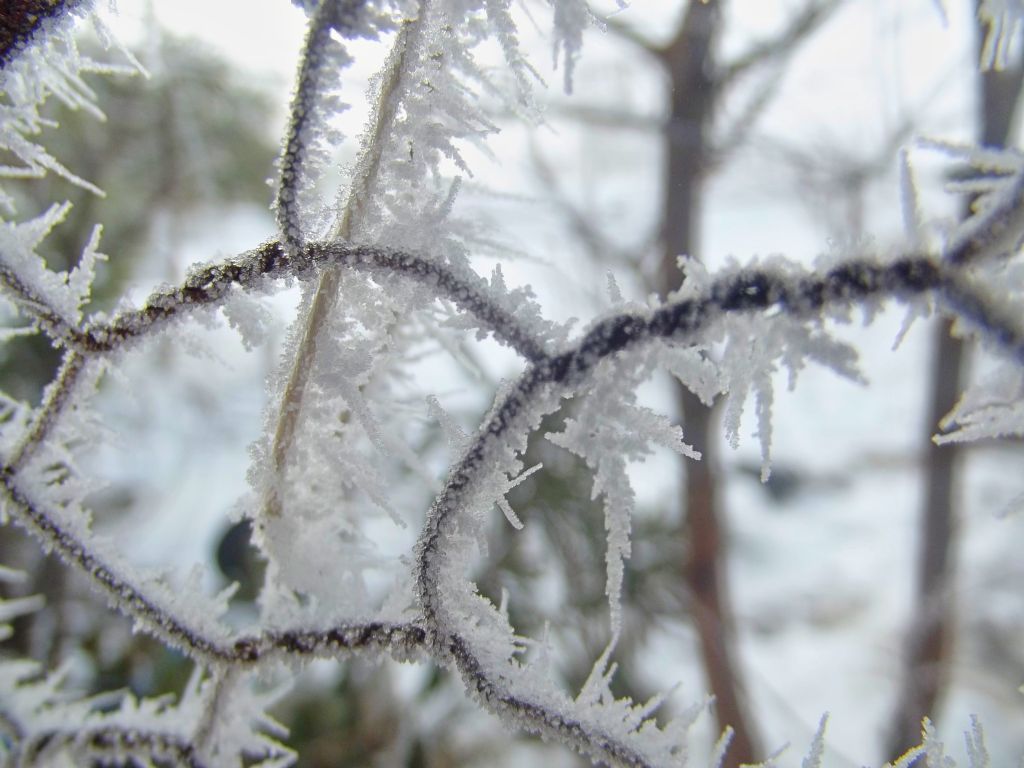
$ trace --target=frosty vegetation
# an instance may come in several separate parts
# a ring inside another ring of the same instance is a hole
[[[511,0],[302,0],[309,22],[278,167],[275,209],[280,237],[229,259],[194,266],[182,284],[159,289],[137,308],[124,303],[112,314],[82,314],[102,245],[98,225],[75,270],[55,273],[36,252],[67,211],[59,201],[37,218],[22,218],[1,189],[0,286],[23,323],[3,333],[43,333],[64,355],[60,370],[37,409],[4,397],[0,438],[3,520],[27,529],[43,548],[89,576],[113,609],[195,662],[194,676],[180,700],[76,699],[62,691],[61,674],[18,659],[0,662],[0,765],[289,765],[294,759],[267,710],[276,694],[257,684],[266,670],[298,669],[306,660],[364,654],[437,665],[462,678],[469,697],[505,721],[614,766],[686,766],[689,728],[706,704],[664,724],[654,720],[661,699],[637,704],[611,695],[612,655],[623,620],[620,600],[633,500],[625,465],[660,445],[700,461],[677,425],[636,403],[635,389],[656,370],[667,370],[705,400],[727,395],[725,430],[735,437],[743,405],[752,398],[768,476],[773,372],[817,363],[856,377],[856,352],[830,335],[829,321],[891,301],[905,304],[910,319],[935,313],[953,316],[998,362],[990,381],[967,393],[956,410],[954,441],[1024,433],[1024,333],[1019,305],[1024,285],[1024,154],[940,144],[952,161],[979,171],[955,190],[978,196],[971,217],[936,241],[916,210],[913,184],[906,188],[908,218],[916,232],[902,253],[823,259],[813,272],[777,256],[710,275],[698,264],[687,264],[683,289],[645,305],[621,303],[577,332],[546,319],[527,288],[508,288],[499,270],[484,278],[473,270],[474,225],[453,215],[468,144],[484,145],[496,129],[480,108],[481,94],[498,94],[527,119],[536,120],[531,93],[541,79],[521,50]],[[268,567],[257,627],[240,634],[222,620],[231,592],[209,600],[127,563],[117,544],[93,534],[86,498],[95,484],[79,471],[78,453],[102,432],[90,404],[100,381],[135,350],[194,318],[224,312],[246,337],[259,334],[259,313],[246,301],[298,281],[304,297],[271,391],[263,437],[253,449],[250,496],[242,503]],[[468,574],[482,556],[484,520],[501,509],[514,529],[524,525],[504,496],[528,471],[521,458],[529,436],[570,397],[578,406],[551,442],[584,458],[605,511],[610,642],[581,691],[569,693],[553,683],[544,642],[518,637],[505,609],[480,594]],[[394,377],[416,341],[441,325],[496,339],[522,358],[521,375],[501,386],[474,433],[464,434],[433,399],[422,404],[422,415],[445,426],[454,458],[398,580],[382,604],[364,578],[378,556],[367,532],[370,521],[405,522],[373,457],[391,454],[415,467],[417,458],[390,427]],[[40,145],[40,106],[50,97],[97,112],[85,74],[135,68],[115,47],[104,65],[78,53],[74,27],[90,18],[90,3],[65,1],[21,35],[1,61],[0,137],[10,178],[56,174],[93,189]],[[350,41],[360,38],[389,48],[357,159],[335,201],[317,194],[335,136],[328,119],[340,108]],[[598,23],[583,0],[549,0],[553,52],[569,90],[585,26]],[[982,66],[999,66],[1024,17],[1024,3],[988,0],[980,6],[991,31]],[[933,767],[950,765],[926,722],[922,745],[891,763],[904,767],[923,754]],[[972,723],[968,737],[970,768],[990,765],[980,724]],[[504,75],[480,67],[476,55],[487,43],[504,52]],[[358,426],[360,439],[337,441],[330,428],[344,410]],[[0,601],[0,622],[40,608],[37,600]],[[802,765],[822,765],[824,719]],[[18,573],[0,567],[0,581],[17,580]],[[728,730],[714,754],[728,749]]]

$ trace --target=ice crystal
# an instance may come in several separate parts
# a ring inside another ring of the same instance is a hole
[[[987,24],[988,31],[981,54],[981,66],[985,69],[1002,69],[1007,65],[1010,49],[1018,37],[1024,17],[1024,4],[1018,0],[981,0],[978,6],[978,17]]]
[[[285,732],[267,713],[282,689],[263,685],[278,661],[365,655],[429,659],[461,676],[471,697],[509,723],[559,741],[605,764],[639,766],[686,765],[690,728],[708,705],[703,701],[671,719],[660,713],[666,694],[641,704],[613,694],[616,644],[628,629],[621,602],[636,502],[628,467],[662,448],[700,461],[676,422],[639,402],[637,388],[661,370],[669,373],[707,404],[724,397],[725,434],[735,443],[745,403],[752,397],[767,480],[776,373],[786,371],[791,389],[806,364],[816,362],[857,380],[855,353],[831,334],[830,322],[862,307],[868,319],[888,299],[902,300],[916,314],[941,311],[956,319],[958,333],[979,336],[1000,364],[969,390],[943,425],[938,442],[1024,434],[1024,334],[1015,308],[1024,285],[1019,259],[1024,233],[1024,160],[1019,152],[929,142],[968,170],[948,187],[973,201],[970,216],[947,229],[941,252],[929,256],[924,215],[907,163],[902,186],[912,253],[884,259],[869,242],[858,242],[807,270],[776,256],[712,273],[699,262],[682,260],[686,279],[678,292],[643,304],[626,301],[611,275],[607,283],[612,309],[572,336],[569,325],[546,321],[529,286],[509,287],[499,266],[485,279],[471,265],[480,227],[464,219],[458,198],[472,170],[468,146],[487,152],[498,125],[482,106],[494,95],[532,122],[540,119],[531,90],[542,80],[519,44],[519,9],[509,0],[300,0],[309,22],[278,167],[276,239],[237,257],[191,268],[181,286],[161,286],[138,308],[123,302],[113,315],[85,315],[100,250],[97,226],[72,270],[56,273],[41,255],[44,239],[69,211],[59,201],[35,217],[19,218],[11,195],[0,191],[0,286],[22,324],[0,335],[42,331],[64,357],[37,408],[0,396],[0,509],[66,563],[86,575],[117,612],[196,663],[191,680],[179,698],[78,697],[65,689],[66,676],[23,661],[0,661],[1,759],[18,749],[39,762],[285,766],[296,759],[280,742]],[[257,628],[238,634],[225,620],[235,587],[205,597],[201,570],[180,578],[135,566],[118,543],[97,535],[89,503],[98,486],[83,468],[82,453],[108,438],[91,402],[104,376],[160,332],[180,334],[184,317],[214,322],[220,309],[249,349],[261,343],[269,320],[257,296],[285,283],[301,282],[303,296],[271,386],[264,432],[252,448],[251,495],[238,506],[267,565]],[[518,534],[533,510],[512,510],[508,491],[544,467],[525,461],[529,440],[544,418],[560,412],[565,424],[547,440],[583,458],[604,513],[608,642],[577,695],[571,697],[553,674],[550,642],[520,637],[510,619],[523,596],[504,591],[497,607],[474,582],[496,508]],[[103,119],[84,76],[107,67],[80,56],[69,29],[70,9],[89,10],[71,1],[0,64],[0,147],[9,159],[0,176],[13,179],[55,173],[100,195],[41,146],[41,105],[52,96]],[[432,398],[413,388],[417,359],[470,334],[492,338],[522,358],[475,428],[466,430]],[[322,195],[344,75],[357,37],[392,46],[373,82],[370,117],[333,204]],[[552,0],[553,49],[569,91],[585,29],[597,20],[584,0]],[[990,28],[984,64],[1003,66],[1024,12],[1018,2],[985,0],[978,10]],[[451,467],[439,482],[431,451],[418,455],[424,413],[446,436]],[[892,764],[906,767],[922,756],[931,768],[953,765],[927,721],[920,745]],[[385,552],[380,531],[421,524],[418,543],[401,558]],[[0,599],[0,636],[13,618],[42,608],[40,598]],[[968,768],[987,768],[990,759],[977,721],[967,736]],[[803,761],[804,768],[820,768],[826,748],[823,717]],[[509,78],[484,65],[478,53],[489,46],[503,55]],[[727,728],[711,754],[712,765],[723,765],[732,733]],[[435,497],[425,516],[415,507],[427,492]],[[0,566],[0,582],[18,578]]]

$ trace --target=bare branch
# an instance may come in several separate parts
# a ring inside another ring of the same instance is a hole
[[[655,115],[646,115],[605,106],[598,106],[559,100],[549,105],[546,110],[548,115],[580,123],[589,127],[593,127],[649,133],[664,131],[667,123],[663,117]]]
[[[621,16],[617,14],[605,17],[593,10],[591,5],[591,11],[596,18],[600,18],[603,29],[615,37],[635,46],[642,51],[657,58],[661,58],[665,54],[661,48],[631,25],[624,21]]]
[[[573,233],[586,249],[589,256],[594,263],[600,265],[608,265],[621,268],[630,264],[631,260],[627,252],[610,241],[593,222],[586,212],[572,202],[560,185],[557,175],[535,141],[530,140],[530,157],[537,175],[547,191],[549,200],[559,209],[567,220]]]
[[[825,23],[845,0],[809,0],[805,6],[789,20],[786,26],[776,35],[760,42],[728,64],[724,66],[716,78],[717,86],[723,90],[732,86],[738,80],[756,68],[769,65],[778,66],[794,55],[800,44]]]

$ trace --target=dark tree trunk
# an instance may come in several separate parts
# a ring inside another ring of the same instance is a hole
[[[735,731],[724,765],[729,768],[758,760],[757,740],[742,698],[742,688],[732,650],[732,622],[726,568],[726,542],[717,500],[715,471],[716,445],[711,431],[712,411],[681,385],[677,394],[685,439],[704,455],[700,462],[686,461],[685,517],[689,551],[683,574],[692,598],[693,621],[699,638],[703,667],[716,702],[718,727],[730,726]],[[670,118],[667,125],[662,255],[657,278],[662,295],[681,286],[682,275],[676,263],[679,255],[699,257],[702,185],[708,151],[706,136],[715,104],[714,42],[721,23],[721,2],[690,2],[677,36],[662,53],[672,88]]]
[[[895,756],[920,742],[922,718],[936,718],[948,683],[948,671],[953,639],[954,614],[952,601],[955,559],[956,499],[961,451],[956,444],[936,445],[930,438],[939,423],[954,407],[966,381],[966,352],[964,343],[951,335],[952,323],[944,320],[935,328],[929,404],[927,410],[923,506],[916,578],[916,601],[908,637],[903,678],[887,747],[889,755]],[[1023,57],[1008,70],[981,72],[978,83],[979,142],[985,146],[1003,146],[1007,143],[1018,105],[1024,72]],[[979,41],[985,29],[978,27]]]

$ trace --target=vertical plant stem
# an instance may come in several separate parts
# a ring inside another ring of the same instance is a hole
[[[276,516],[282,513],[281,489],[287,469],[288,458],[294,445],[302,404],[316,356],[318,340],[337,302],[341,275],[338,266],[324,269],[317,283],[280,404],[272,445],[272,465],[274,480],[268,486],[268,494],[264,501],[264,514]],[[361,218],[365,213],[379,172],[389,128],[393,124],[399,103],[399,84],[408,51],[415,42],[411,40],[426,10],[427,2],[420,4],[419,19],[405,23],[399,32],[390,56],[378,103],[382,105],[375,115],[371,131],[364,141],[361,155],[343,208],[333,235],[336,239],[351,240]]]

